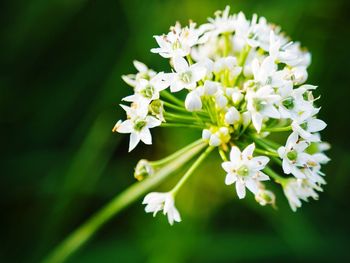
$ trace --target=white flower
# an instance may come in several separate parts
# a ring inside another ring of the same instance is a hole
[[[297,132],[302,138],[308,141],[313,142],[319,141],[319,137],[312,133],[315,133],[324,130],[327,125],[325,122],[319,119],[313,117],[303,120],[295,120],[293,121],[291,126],[292,126],[293,131]]]
[[[146,204],[145,211],[148,213],[153,213],[154,217],[159,211],[163,210],[163,215],[167,215],[169,224],[171,225],[175,222],[181,222],[181,218],[179,213],[175,206],[173,195],[170,193],[163,193],[153,192],[146,195],[142,203]]]
[[[274,90],[269,86],[264,86],[256,91],[249,89],[246,94],[247,106],[248,111],[251,113],[252,121],[255,128],[259,133],[262,127],[263,119],[266,117],[276,118],[280,118],[280,112],[275,108],[274,104],[278,101],[280,97],[278,95],[274,94]]]
[[[308,162],[312,159],[310,155],[305,153],[305,149],[310,145],[305,141],[299,141],[299,137],[297,133],[293,132],[288,138],[285,146],[281,146],[277,151],[279,155],[282,160],[282,166],[284,173],[288,174],[292,174],[298,178],[306,178],[305,174],[299,168],[308,167]]]
[[[308,90],[317,88],[315,86],[307,85],[303,85],[296,89],[293,88],[293,84],[291,81],[287,81],[284,86],[279,89],[279,93],[281,97],[279,104],[279,109],[282,118],[289,118],[295,120],[303,119],[306,117],[314,115],[318,110],[313,107],[313,101],[309,101],[304,99],[304,95]]]
[[[131,102],[144,103],[148,104],[153,100],[159,99],[160,95],[159,92],[165,89],[169,86],[168,82],[164,80],[164,73],[161,72],[154,76],[149,80],[145,79],[141,79],[137,82],[134,90],[135,94],[123,98],[124,101]]]
[[[199,35],[199,31],[195,28],[196,24],[191,22],[188,27],[182,28],[180,24],[176,22],[176,25],[170,28],[170,32],[166,35],[160,36],[154,36],[160,48],[154,48],[150,51],[154,53],[159,53],[162,57],[166,58],[183,57],[189,55],[191,51],[191,47],[197,44],[198,39]]]
[[[165,74],[167,80],[171,83],[170,88],[171,92],[177,92],[185,88],[191,90],[196,87],[196,82],[202,79],[206,74],[206,68],[198,63],[189,66],[188,62],[184,58],[180,57],[175,57],[173,60],[174,68],[176,73],[169,73]]]
[[[151,116],[147,116],[143,111],[141,115],[136,110],[129,107],[123,106],[127,113],[130,118],[119,124],[116,131],[120,133],[130,133],[129,152],[131,151],[136,147],[140,140],[148,145],[152,144],[152,137],[149,129],[161,125],[161,121]]]
[[[283,186],[284,193],[287,198],[291,208],[294,212],[299,208],[302,204],[300,200],[307,201],[308,201],[309,196],[316,200],[318,199],[318,195],[315,190],[313,186],[310,184],[308,180],[304,179],[288,179],[287,184],[286,182]]]
[[[235,33],[233,36],[233,47],[236,52],[241,52],[245,46],[246,46],[250,29],[250,21],[246,19],[246,18],[243,12],[239,12],[238,15],[235,15]]]
[[[202,43],[207,42],[209,38],[215,37],[220,34],[225,33],[233,32],[235,28],[235,21],[233,16],[229,15],[230,7],[228,6],[227,5],[224,11],[216,11],[215,14],[215,18],[208,18],[209,23],[205,24],[204,24],[200,27],[200,31],[205,32],[203,36],[199,39],[199,42]]]
[[[305,66],[301,66],[297,67],[293,67],[291,70],[290,75],[291,73],[291,78],[294,84],[297,85],[303,84],[307,79],[308,78],[308,74],[307,70]]]
[[[248,44],[252,47],[257,48],[255,47],[259,47],[266,51],[268,51],[269,47],[269,34],[271,30],[270,26],[267,24],[267,20],[263,17],[258,18],[256,14],[254,14],[252,19],[250,28],[246,35],[245,35],[247,43]]]
[[[269,177],[261,171],[266,165],[269,161],[269,157],[263,156],[253,157],[253,153],[255,148],[255,144],[253,143],[248,146],[241,152],[239,148],[235,146],[231,147],[230,157],[230,161],[225,162],[221,163],[223,168],[227,173],[225,181],[226,185],[230,185],[236,182],[236,190],[238,195],[240,199],[244,198],[246,193],[245,188],[246,186],[252,193],[257,194],[259,187],[259,181],[269,180]]]
[[[127,84],[133,87],[135,87],[140,79],[148,79],[154,77],[156,74],[156,72],[151,69],[150,69],[143,63],[136,60],[134,60],[133,63],[138,72],[136,75],[132,74],[127,75],[123,75],[122,78]]]
[[[279,87],[283,85],[285,81],[286,72],[281,70],[282,71],[278,71],[277,66],[274,61],[274,59],[271,56],[267,57],[260,63],[258,59],[254,59],[252,62],[252,72],[254,76],[254,79],[258,86],[263,86],[268,85],[272,87]]]

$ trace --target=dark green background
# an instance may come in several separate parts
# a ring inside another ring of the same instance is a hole
[[[155,144],[150,147],[141,145],[131,153],[127,153],[128,137],[110,132],[116,120],[125,116],[118,106],[121,98],[132,91],[121,80],[120,75],[133,72],[132,60],[137,59],[145,62],[157,70],[168,70],[167,61],[148,51],[157,45],[151,36],[163,33],[177,20],[186,23],[189,18],[201,23],[216,10],[231,4],[234,12],[243,11],[250,16],[254,12],[281,26],[295,40],[299,40],[312,52],[313,62],[309,71],[309,82],[319,86],[321,116],[329,125],[322,135],[333,144],[329,154],[333,161],[325,167],[328,183],[318,202],[305,203],[296,214],[291,211],[279,188],[276,188],[278,210],[257,205],[250,194],[245,200],[238,201],[232,187],[224,186],[224,175],[216,158],[205,164],[178,195],[177,204],[184,222],[170,227],[163,216],[155,217],[144,213],[141,201],[128,208],[110,222],[81,250],[69,262],[181,262],[349,262],[350,232],[349,193],[350,149],[349,131],[350,111],[349,0],[267,1],[248,1],[178,0],[174,1],[96,0],[7,0],[0,3],[0,64],[1,151],[0,218],[1,231],[0,262],[37,262],[56,244],[82,222],[119,192],[134,182],[133,167],[140,158],[157,159],[175,150],[201,135],[187,130],[153,129]],[[179,175],[159,189],[167,191]]]

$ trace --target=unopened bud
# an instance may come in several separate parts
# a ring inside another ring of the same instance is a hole
[[[134,177],[139,181],[143,180],[146,177],[151,176],[154,174],[154,170],[149,161],[145,160],[146,159],[141,159],[138,163],[135,168]]]
[[[268,190],[263,189],[259,189],[256,195],[255,194],[255,199],[260,205],[264,206],[269,204],[273,206],[274,208],[275,204],[275,198],[276,200],[274,193]]]

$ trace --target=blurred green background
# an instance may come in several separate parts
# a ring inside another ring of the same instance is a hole
[[[349,98],[350,94],[349,79],[350,61],[349,52],[350,30],[348,13],[350,6],[348,0],[310,0],[306,1],[274,0],[235,1],[187,0],[162,1],[110,0],[14,0],[0,2],[0,50],[1,166],[0,202],[1,206],[0,262],[37,262],[70,232],[118,193],[133,183],[133,168],[139,158],[157,159],[170,153],[198,137],[199,133],[186,130],[158,129],[152,130],[156,142],[150,147],[141,145],[131,153],[127,153],[128,137],[110,133],[114,123],[125,115],[118,106],[122,97],[131,92],[121,80],[120,75],[133,72],[132,59],[138,59],[158,70],[168,70],[167,61],[148,51],[157,45],[151,36],[165,32],[177,20],[186,23],[190,18],[201,24],[216,10],[230,4],[233,12],[243,11],[250,16],[254,12],[281,26],[294,40],[298,40],[312,52],[313,62],[309,71],[309,83],[319,85],[318,94],[322,95],[318,105],[323,105],[320,115],[328,124],[323,138],[333,144],[329,154],[333,161],[325,167],[328,183],[318,202],[305,203],[296,214],[291,211],[280,189],[276,188],[278,210],[257,205],[251,195],[241,201],[237,200],[234,189],[224,185],[224,175],[217,159],[213,158],[202,167],[179,194],[177,205],[182,214],[183,222],[170,227],[163,216],[153,217],[144,211],[140,201],[128,208],[101,229],[93,239],[69,260],[69,262],[175,262],[350,262],[349,196],[350,148],[349,131],[350,115]],[[166,190],[178,179],[178,175],[160,189]]]

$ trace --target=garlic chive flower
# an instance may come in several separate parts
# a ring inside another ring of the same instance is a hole
[[[158,212],[162,210],[164,215],[167,215],[168,221],[171,226],[175,222],[180,222],[181,218],[179,213],[175,206],[174,199],[171,193],[164,193],[152,192],[145,196],[145,197],[142,203],[146,205],[145,210],[148,213],[153,213],[154,217]]]
[[[186,152],[191,151],[200,144],[206,149],[194,162],[173,189],[166,193],[151,193],[145,197],[146,212],[156,213],[160,211],[167,215],[170,224],[181,221],[180,215],[174,204],[176,196],[187,180],[203,160],[216,148],[222,161],[222,167],[226,175],[224,182],[228,185],[234,185],[239,198],[246,197],[246,187],[260,205],[275,204],[276,198],[273,192],[265,188],[264,180],[280,185],[293,211],[301,206],[301,201],[306,201],[311,197],[316,200],[326,181],[322,168],[329,160],[324,151],[329,149],[330,145],[322,141],[320,133],[328,125],[316,116],[321,110],[313,93],[318,87],[307,83],[308,67],[311,62],[311,54],[298,42],[292,41],[280,28],[255,14],[249,19],[241,12],[237,14],[230,13],[230,7],[226,7],[223,11],[217,11],[206,23],[201,25],[191,22],[185,27],[178,23],[171,27],[168,33],[154,36],[157,46],[150,51],[169,61],[169,66],[158,72],[138,61],[133,61],[137,73],[124,75],[122,78],[131,89],[131,94],[123,99],[130,106],[120,105],[126,111],[126,120],[118,121],[112,131],[130,134],[129,152],[141,141],[148,145],[152,143],[151,129],[156,127],[177,128],[179,132],[186,132],[185,129],[196,129],[199,141],[161,160],[150,162],[140,161],[135,170],[135,178],[139,180],[157,176],[157,171],[167,164],[172,165]],[[279,134],[280,140],[275,141],[272,134]]]
[[[266,165],[269,161],[269,158],[265,156],[259,156],[253,157],[253,153],[255,148],[255,144],[253,143],[248,146],[241,152],[239,148],[235,146],[232,147],[230,153],[230,161],[223,162],[222,166],[226,173],[225,185],[230,185],[235,183],[236,187],[237,194],[240,199],[244,198],[246,194],[245,188],[248,188],[253,194],[257,194],[259,189],[259,182],[269,180],[269,177],[261,171]]]

